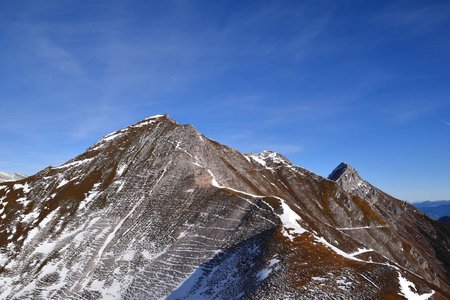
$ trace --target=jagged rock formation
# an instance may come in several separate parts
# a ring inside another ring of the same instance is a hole
[[[348,165],[340,166],[328,180],[293,164],[285,157],[274,152],[244,155],[233,149],[206,138],[190,125],[180,125],[166,116],[155,116],[106,136],[81,155],[59,167],[45,169],[35,175],[16,182],[0,184],[0,299],[347,299],[398,299],[415,297],[449,299],[449,227],[442,227],[406,203],[392,198],[364,181]]]
[[[1,171],[0,172],[0,182],[13,181],[19,180],[24,178],[27,176],[22,174],[16,173],[9,173]]]

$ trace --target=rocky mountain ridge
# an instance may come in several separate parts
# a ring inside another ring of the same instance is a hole
[[[0,299],[332,299],[411,299],[415,297],[441,299],[449,298],[449,232],[405,202],[394,199],[361,179],[349,166],[342,166],[327,179],[294,165],[282,155],[269,151],[258,154],[244,154],[207,138],[190,125],[181,125],[164,115],[158,115],[107,135],[85,152],[59,167],[46,169],[23,180],[0,184]]]

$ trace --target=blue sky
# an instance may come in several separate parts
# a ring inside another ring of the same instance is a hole
[[[297,164],[325,176],[342,161],[350,163],[369,181],[394,196],[412,201],[424,199],[450,199],[450,1],[115,1],[0,1],[0,8],[0,169],[31,174],[49,165],[57,165],[82,152],[102,136],[151,115],[166,113],[181,123],[192,123],[207,136],[245,152],[259,152],[267,148],[283,153]]]

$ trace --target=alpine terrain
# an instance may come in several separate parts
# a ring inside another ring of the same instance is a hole
[[[450,299],[450,228],[428,217],[405,202],[395,199],[368,183],[349,165],[342,163],[326,179],[291,163],[285,156],[267,150],[259,154],[244,154],[207,138],[190,125],[180,125],[165,115],[158,115],[107,135],[80,155],[61,166],[47,168],[32,176],[13,182],[0,183],[0,299]]]
[[[9,173],[1,171],[0,172],[0,182],[13,181],[19,180],[25,178],[26,176],[22,174],[16,173]]]

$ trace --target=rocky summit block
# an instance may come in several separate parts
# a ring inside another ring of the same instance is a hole
[[[406,203],[393,198],[367,183],[349,165],[341,165],[326,179],[295,165],[282,155],[269,151],[258,154],[244,154],[207,138],[190,125],[180,125],[164,114],[145,119],[135,124],[107,135],[85,152],[59,167],[49,167],[28,178],[0,184],[0,299],[429,299],[450,299],[450,279],[449,228],[430,219]]]

